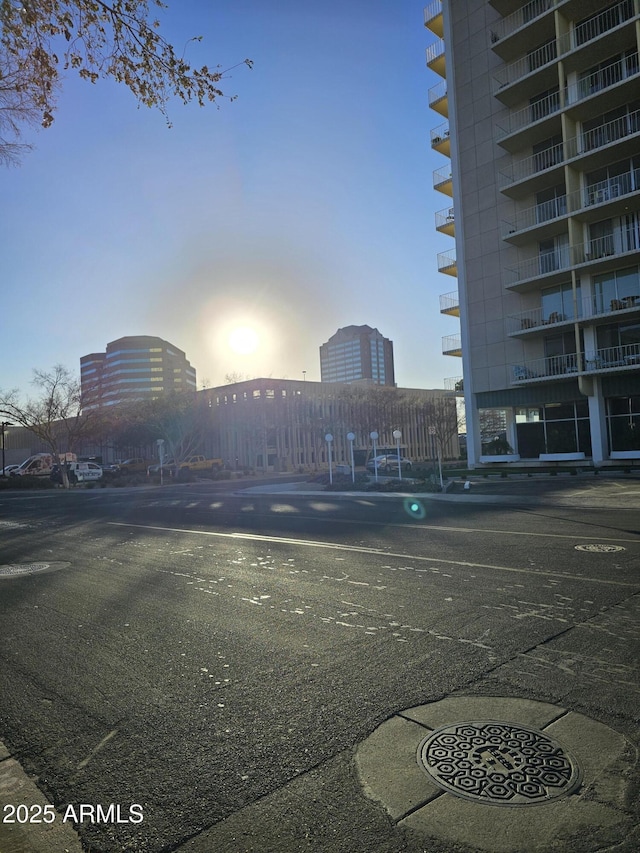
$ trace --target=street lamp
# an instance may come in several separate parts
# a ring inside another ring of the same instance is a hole
[[[328,446],[329,473],[330,483],[331,485],[333,481],[332,468],[332,450],[333,434],[328,433],[324,436]]]
[[[164,439],[157,439],[156,443],[158,448],[158,452],[160,465],[160,485],[163,486],[163,477],[164,455]]]
[[[378,480],[378,467],[376,463],[377,455],[377,448],[376,443],[379,436],[376,431],[372,431],[370,434],[373,444],[373,463],[376,483]]]
[[[397,429],[393,431],[393,436],[396,440],[398,465],[399,479],[402,480],[401,460],[400,451],[400,440],[402,435],[401,431]]]
[[[355,483],[354,451],[353,444],[356,437],[352,431],[347,434],[347,438],[350,443],[350,456],[351,464],[352,482]]]
[[[5,467],[5,428],[10,426],[14,426],[14,424],[10,422],[1,422],[2,447],[2,476],[6,478]]]

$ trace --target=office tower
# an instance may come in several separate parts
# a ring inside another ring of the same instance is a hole
[[[152,399],[171,391],[196,391],[196,373],[186,358],[185,353],[167,341],[153,336],[130,336],[108,343],[105,352],[89,354],[81,358],[81,384],[83,397],[90,401],[88,405],[110,405],[133,400]]]
[[[490,457],[491,436],[482,425],[503,419],[511,458],[543,462],[591,460],[595,466],[640,456],[640,7],[637,0],[610,3],[587,0],[537,0],[524,4],[515,0],[441,0],[425,8],[425,26],[440,38],[427,49],[427,65],[443,78],[429,92],[430,105],[447,121],[432,132],[432,147],[451,159],[446,167],[436,171],[433,184],[453,200],[435,219],[438,231],[455,236],[456,250],[440,268],[458,275],[458,294],[446,294],[442,311],[459,315],[469,460],[474,465]]]
[[[340,329],[325,343],[320,348],[321,382],[352,382],[365,380],[378,385],[395,385],[392,341],[383,337],[379,331],[367,325],[358,326],[352,325]]]

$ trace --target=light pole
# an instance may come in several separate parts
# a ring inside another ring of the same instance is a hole
[[[158,452],[159,456],[160,466],[160,485],[163,486],[163,476],[164,454],[164,439],[157,439]]]
[[[347,438],[350,443],[350,459],[351,463],[352,483],[355,483],[355,475],[354,456],[354,452],[353,443],[356,437],[352,431],[347,434]]]
[[[400,441],[402,434],[400,430],[397,429],[393,431],[393,436],[396,440],[398,465],[399,479],[402,480],[401,460],[400,451]]]
[[[328,433],[324,436],[328,446],[329,473],[330,483],[331,485],[333,481],[332,468],[332,450],[333,434]]]
[[[379,436],[376,431],[372,431],[370,434],[373,444],[373,458],[375,478],[376,482],[378,481],[378,469],[376,461],[377,457],[377,447],[376,443]]]
[[[2,476],[6,478],[5,467],[5,428],[9,426],[14,426],[14,424],[10,422],[1,422],[2,444]]]

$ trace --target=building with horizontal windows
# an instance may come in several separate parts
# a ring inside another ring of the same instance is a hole
[[[393,353],[393,343],[377,330],[367,325],[358,326],[352,325],[340,329],[325,343],[320,348],[321,382],[352,382],[365,380],[378,385],[395,385]]]
[[[447,337],[443,351],[462,360],[462,375],[451,382],[465,397],[468,460],[472,466],[495,464],[496,435],[484,425],[504,423],[501,460],[537,465],[559,462],[604,466],[640,458],[640,11],[639,0],[435,0],[425,8],[425,25],[437,39],[427,47],[427,65],[439,80],[429,91],[429,104],[438,115],[430,146],[446,159],[434,174],[434,188],[446,196],[446,207],[436,214],[437,232],[455,239],[455,248],[438,255],[439,271],[457,279],[457,289],[441,298],[441,312],[460,318],[460,334]]]
[[[196,371],[191,366],[184,352],[165,340],[152,336],[130,336],[108,343],[105,352],[95,353],[83,356],[80,361],[82,394],[90,406],[96,405],[107,406],[138,399],[152,399],[166,393],[180,391],[196,391]]]

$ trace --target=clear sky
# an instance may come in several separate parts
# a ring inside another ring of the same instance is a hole
[[[199,386],[223,384],[226,373],[320,380],[319,347],[341,326],[369,324],[394,341],[397,385],[423,388],[442,387],[444,378],[462,374],[460,360],[442,355],[441,336],[458,333],[456,320],[439,314],[439,295],[456,289],[456,280],[437,272],[436,253],[453,248],[453,241],[434,232],[434,211],[446,207],[448,199],[432,190],[432,170],[447,167],[445,157],[431,151],[428,132],[444,120],[428,108],[427,89],[438,81],[425,65],[425,48],[435,37],[423,27],[423,1],[401,0],[168,0],[170,9],[161,15],[161,33],[177,47],[196,34],[204,39],[186,49],[192,64],[229,67],[251,57],[255,68],[237,67],[222,88],[238,100],[204,107],[170,104],[171,130],[159,112],[139,107],[127,89],[104,79],[93,85],[67,76],[52,129],[33,132],[34,149],[19,167],[1,171],[3,226],[0,232],[2,323],[0,335],[0,387],[29,389],[33,368],[48,369],[59,362],[79,373],[79,358],[124,335],[158,335],[184,350],[197,372]],[[253,329],[253,339],[246,335],[229,345],[229,336],[237,326]]]

